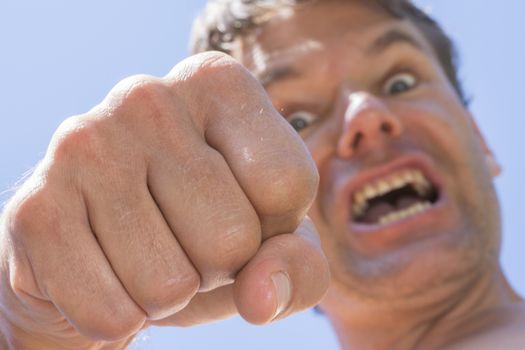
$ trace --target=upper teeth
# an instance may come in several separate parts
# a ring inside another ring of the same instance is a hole
[[[417,169],[405,169],[380,179],[375,180],[365,185],[360,189],[354,192],[353,197],[353,204],[352,206],[354,218],[363,215],[368,206],[368,201],[376,197],[381,196],[392,191],[403,187],[409,184],[411,184],[420,195],[424,195],[431,187],[429,182],[421,171]]]

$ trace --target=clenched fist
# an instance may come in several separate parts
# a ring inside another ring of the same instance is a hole
[[[0,331],[7,346],[18,349],[39,349],[122,348],[139,330],[152,324],[185,326],[220,319],[238,312],[251,323],[264,323],[316,304],[328,286],[329,273],[313,225],[303,219],[315,195],[318,178],[315,166],[301,140],[283,118],[275,111],[261,86],[246,70],[225,54],[206,53],[189,58],[178,65],[164,78],[137,76],[119,83],[102,103],[86,114],[66,120],[53,137],[46,155],[32,176],[13,197],[4,211],[0,228]]]

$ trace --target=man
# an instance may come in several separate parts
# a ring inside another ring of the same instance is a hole
[[[190,325],[227,316],[237,310],[249,321],[262,324],[313,304],[322,296],[327,285],[327,270],[308,221],[297,227],[312,199],[318,179],[302,145],[273,109],[260,86],[233,61],[220,54],[204,54],[182,62],[166,78],[137,77],[119,84],[102,104],[85,115],[65,122],[53,139],[48,154],[31,179],[12,200],[3,217],[2,243],[2,328],[6,348],[116,348],[124,346],[140,328],[150,324]],[[299,131],[316,163],[320,176],[319,190],[309,212],[319,231],[332,275],[331,287],[319,306],[331,320],[345,349],[522,348],[525,317],[521,300],[508,286],[497,262],[499,235],[498,205],[490,178],[499,170],[461,99],[461,89],[436,48],[432,30],[417,23],[417,12],[408,4],[333,0],[270,8],[250,18],[249,9],[235,4],[237,17],[216,25],[220,30],[205,36],[217,48],[225,48],[260,80],[277,110]],[[230,35],[228,28],[239,28],[239,35]]]

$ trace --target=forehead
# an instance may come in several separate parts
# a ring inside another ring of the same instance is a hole
[[[429,55],[433,55],[433,51],[417,28],[408,21],[394,18],[378,5],[370,1],[356,0],[322,0],[292,7],[283,11],[279,11],[269,20],[246,35],[240,40],[240,44],[232,54],[257,76],[264,79],[264,75],[271,71],[278,74],[279,66],[289,66],[315,55],[338,55],[356,58],[365,54],[370,54],[372,43],[379,40],[393,30],[405,37],[396,41],[400,43],[410,42]]]

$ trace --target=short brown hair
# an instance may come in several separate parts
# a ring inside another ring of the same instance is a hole
[[[202,14],[195,20],[191,40],[191,52],[196,53],[211,50],[216,50],[231,54],[232,44],[237,36],[248,32],[283,7],[298,6],[320,0],[210,0]],[[372,0],[382,7],[386,12],[396,18],[409,20],[421,31],[432,47],[446,75],[459,97],[465,105],[469,105],[458,76],[458,57],[456,49],[452,41],[437,22],[426,13],[415,5],[409,0]]]

